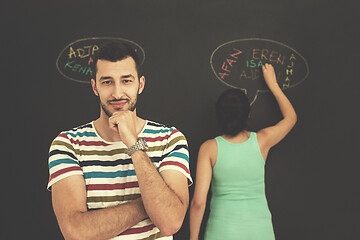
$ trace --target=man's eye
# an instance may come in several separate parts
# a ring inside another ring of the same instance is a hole
[[[131,83],[131,80],[126,79],[122,81],[124,82],[122,83],[128,84],[126,83]]]
[[[102,84],[107,85],[111,84],[111,81],[103,81]]]

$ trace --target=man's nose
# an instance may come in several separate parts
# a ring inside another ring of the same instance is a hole
[[[120,99],[123,95],[123,89],[121,85],[121,84],[116,82],[114,85],[113,92],[112,94],[115,99]]]

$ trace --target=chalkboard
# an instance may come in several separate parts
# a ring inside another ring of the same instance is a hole
[[[232,87],[244,89],[248,93],[252,106],[249,130],[255,131],[280,121],[281,115],[275,100],[263,83],[260,67],[265,62],[272,63],[277,71],[279,83],[297,111],[298,121],[295,127],[285,139],[270,151],[266,167],[266,194],[273,217],[274,230],[278,240],[359,239],[358,222],[360,191],[358,184],[359,107],[358,54],[360,33],[356,24],[360,20],[355,1],[247,1],[222,1],[218,0],[198,1],[177,0],[69,1],[1,1],[2,90],[3,102],[2,126],[3,131],[1,189],[2,220],[0,239],[63,239],[52,209],[50,192],[46,190],[48,175],[47,159],[49,146],[53,138],[60,132],[96,119],[99,113],[98,99],[93,95],[89,82],[90,72],[88,64],[99,43],[112,37],[132,44],[141,56],[147,85],[138,100],[138,116],[176,127],[186,135],[189,144],[191,173],[195,181],[197,151],[202,142],[219,134],[215,118],[214,103],[221,92]],[[189,235],[188,214],[183,225],[173,239],[187,239]],[[190,199],[195,187],[190,186]]]

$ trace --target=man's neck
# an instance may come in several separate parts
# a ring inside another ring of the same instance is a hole
[[[122,141],[121,137],[120,137],[119,133],[110,128],[109,122],[109,118],[105,113],[101,111],[100,116],[99,118],[94,121],[94,125],[97,132],[100,136],[102,138],[106,141],[111,142],[118,142]],[[136,129],[137,133],[139,134],[142,130],[146,122],[145,120],[140,118],[136,116],[136,123],[135,121]],[[136,115],[136,111],[135,114]]]

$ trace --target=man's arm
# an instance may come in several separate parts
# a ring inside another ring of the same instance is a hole
[[[70,240],[84,239],[89,240],[95,239],[97,240],[113,238],[137,223],[147,217],[141,198],[113,207],[97,210],[87,211],[86,204],[86,188],[83,176],[79,175],[74,175],[59,181],[52,186],[52,194],[53,208],[59,224],[62,233],[65,239]]]
[[[178,231],[182,225],[188,205],[189,200],[187,179],[181,172],[174,170],[165,170],[159,173],[146,153],[141,151],[137,151],[132,154],[132,158],[138,181],[144,206],[148,215],[152,221],[160,230],[165,236],[172,235]]]
[[[181,172],[174,170],[165,170],[160,173],[158,172],[153,163],[145,152],[138,150],[132,154],[132,160],[138,181],[142,199],[146,212],[157,228],[166,236],[172,235],[178,231],[182,225],[183,220],[185,216],[189,200],[187,179]],[[114,113],[109,119],[109,125],[114,131],[118,132],[123,142],[128,148],[134,145],[138,138],[135,124],[137,116],[132,111],[120,111]]]

